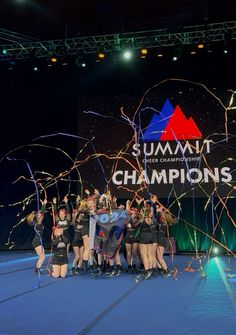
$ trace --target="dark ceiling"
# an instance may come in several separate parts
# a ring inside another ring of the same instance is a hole
[[[1,0],[0,21],[0,28],[5,29],[32,36],[42,40],[54,38],[74,37],[85,35],[116,33],[164,28],[175,30],[184,25],[191,25],[225,21],[236,19],[236,0],[132,0],[95,0],[91,1],[87,0]]]

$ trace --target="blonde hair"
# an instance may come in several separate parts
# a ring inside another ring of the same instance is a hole
[[[87,209],[88,208],[87,205],[87,199],[82,199],[80,202],[78,210],[79,208],[79,210],[83,209]]]

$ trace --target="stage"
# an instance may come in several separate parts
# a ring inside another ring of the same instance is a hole
[[[113,334],[162,334],[183,335],[187,334],[230,335],[235,334],[236,324],[236,261],[233,257],[219,256],[202,259],[203,271],[199,271],[199,261],[193,259],[194,255],[177,255],[165,257],[170,269],[176,268],[175,276],[167,277],[157,276],[145,281],[135,282],[135,275],[123,273],[119,276],[111,278],[93,278],[88,274],[72,276],[68,273],[67,279],[53,279],[47,272],[39,277],[34,273],[36,258],[33,251],[0,251],[0,335],[36,335],[43,334],[52,335]],[[196,271],[186,271],[187,267]],[[47,254],[45,268],[49,258]],[[70,260],[74,257],[70,253]]]

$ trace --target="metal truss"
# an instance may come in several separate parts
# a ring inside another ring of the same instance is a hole
[[[114,34],[95,36],[90,36],[71,38],[42,41],[30,41],[14,42],[6,44],[1,44],[2,51],[0,54],[0,61],[4,61],[22,59],[50,57],[51,55],[59,56],[89,54],[94,54],[101,51],[110,53],[124,50],[128,48],[134,50],[144,48],[159,48],[177,46],[193,45],[201,42],[210,43],[236,39],[236,21],[223,22],[203,25],[198,25],[182,27],[178,32],[170,32],[166,29],[155,30],[118,34]]]

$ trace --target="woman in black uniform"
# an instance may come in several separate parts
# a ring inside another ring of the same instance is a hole
[[[53,232],[52,240],[53,244],[53,252],[52,265],[53,269],[52,276],[56,278],[60,278],[58,277],[64,278],[66,277],[68,266],[68,259],[67,246],[69,242],[69,238],[64,233],[63,228],[56,226],[56,227]]]
[[[164,259],[164,252],[168,245],[169,225],[173,225],[177,222],[176,218],[172,215],[161,205],[156,205],[156,212],[155,216],[157,221],[156,227],[157,231],[157,259],[159,263],[162,267],[163,275],[169,275],[170,273],[168,269],[167,265]]]
[[[152,226],[154,218],[153,215],[152,209],[149,204],[148,202],[145,202],[143,207],[140,211],[142,219],[140,226],[140,238],[139,243],[140,255],[143,262],[145,271],[144,272],[144,278],[147,279],[152,275],[153,261],[153,235]]]
[[[43,201],[41,201],[42,205],[41,210],[38,212],[33,211],[32,213],[28,215],[26,219],[28,224],[34,227],[35,233],[32,243],[32,245],[35,250],[38,257],[38,260],[37,260],[35,272],[42,272],[41,269],[43,263],[45,259],[45,252],[43,244],[43,229],[44,231],[43,221],[46,209],[47,200],[46,199]]]
[[[138,245],[139,241],[138,236],[140,225],[140,214],[138,210],[138,209],[130,207],[131,203],[129,200],[126,203],[126,211],[129,215],[129,218],[126,231],[125,245],[126,251],[126,259],[128,266],[128,271],[136,272],[136,269],[138,254]]]
[[[82,233],[84,216],[85,216],[88,211],[85,208],[83,211],[83,201],[85,205],[86,204],[86,200],[82,200],[78,202],[78,209],[74,210],[72,218],[72,222],[74,229],[74,237],[72,243],[72,245],[74,253],[74,260],[73,258],[71,273],[74,274],[78,273],[81,269],[82,263],[83,262],[84,246]]]
[[[64,204],[65,204],[65,208],[61,208],[57,209],[57,199],[55,196],[53,199],[53,210],[55,221],[55,226],[63,229],[63,234],[66,238],[67,242],[67,252],[69,255],[70,241],[70,235],[69,228],[71,224],[71,216],[70,209],[68,203],[68,199],[66,195],[63,200]]]

